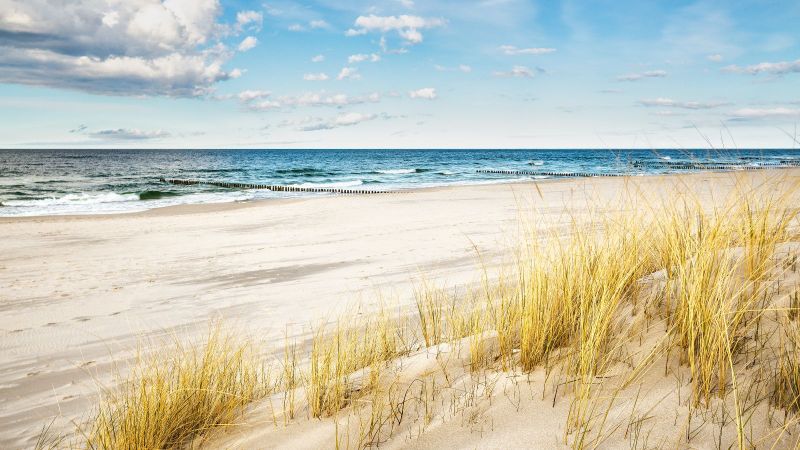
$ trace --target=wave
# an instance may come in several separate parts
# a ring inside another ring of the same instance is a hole
[[[106,192],[104,193],[87,193],[69,194],[59,197],[54,197],[23,200],[8,200],[4,202],[4,206],[11,207],[42,207],[68,205],[88,205],[121,202],[126,202],[139,200],[139,194],[120,194],[112,192]]]
[[[538,160],[534,161],[532,161],[528,162],[529,165],[536,166],[542,166],[544,165],[544,161]]]
[[[245,172],[246,170],[242,168],[232,168],[228,169],[180,169],[181,172],[198,173],[236,173]]]
[[[437,173],[435,174],[442,175],[454,175],[455,173],[451,171],[444,170],[444,171],[435,172]]]
[[[332,172],[311,167],[307,167],[303,168],[277,169],[275,173],[283,175],[291,175],[314,176],[330,176],[336,174]]]
[[[417,169],[390,169],[386,170],[379,170],[375,171],[375,173],[382,174],[404,174],[417,173]]]
[[[293,186],[305,188],[342,188],[358,186],[365,183],[361,180],[354,180],[352,181],[348,181],[320,183],[306,183],[291,185]]]
[[[179,196],[180,194],[176,192],[168,191],[164,191],[148,190],[138,194],[139,200],[155,200],[164,198],[171,197]]]

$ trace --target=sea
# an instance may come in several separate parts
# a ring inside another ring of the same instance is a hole
[[[704,170],[745,170],[749,168],[800,166],[800,150],[787,149],[711,150],[662,149],[658,150],[503,150],[499,149],[469,150],[136,150],[108,149],[104,150],[0,150],[0,216],[28,216],[126,213],[174,205],[248,201],[293,197],[313,197],[338,195],[330,192],[293,192],[263,189],[229,188],[206,184],[178,185],[166,183],[161,179],[177,179],[216,183],[243,183],[312,188],[332,188],[370,190],[400,190],[441,186],[507,183],[554,179],[573,174],[588,176],[619,174],[642,176],[658,174],[696,172]]]

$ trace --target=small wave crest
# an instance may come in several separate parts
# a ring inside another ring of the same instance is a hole
[[[295,186],[305,188],[342,188],[358,186],[365,183],[361,180],[351,180],[353,181],[348,181],[320,183],[306,183],[292,185]]]
[[[407,174],[416,173],[418,169],[388,169],[386,170],[376,170],[375,173],[382,174]]]
[[[139,200],[154,200],[181,195],[176,192],[166,191],[148,190],[138,194]]]
[[[542,166],[544,165],[544,161],[538,160],[534,161],[531,161],[527,164],[534,166]]]
[[[89,205],[107,203],[132,201],[139,200],[139,194],[120,194],[112,192],[103,192],[99,193],[75,193],[69,194],[59,197],[54,197],[34,199],[16,200],[8,200],[4,202],[4,206],[13,207],[42,207],[68,205]]]
[[[319,169],[312,167],[305,167],[303,168],[277,169],[275,173],[283,175],[289,175],[312,176],[329,176],[334,174],[328,171]]]

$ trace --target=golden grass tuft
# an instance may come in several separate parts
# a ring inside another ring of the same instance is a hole
[[[119,389],[107,391],[86,432],[86,447],[96,449],[179,448],[213,429],[233,425],[242,412],[242,408],[258,397],[260,384],[259,367],[252,355],[249,347],[217,328],[212,330],[202,345],[188,346],[178,343],[173,347],[139,359]]]

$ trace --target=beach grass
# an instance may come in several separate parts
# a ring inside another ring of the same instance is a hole
[[[252,356],[252,349],[246,344],[216,326],[200,345],[185,345],[176,340],[175,344],[153,354],[139,358],[119,388],[105,390],[100,404],[84,431],[86,447],[93,449],[174,448],[188,445],[192,440],[218,428],[234,425],[240,417],[244,407],[259,397],[264,381],[261,377],[260,365]]]

